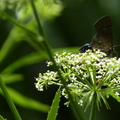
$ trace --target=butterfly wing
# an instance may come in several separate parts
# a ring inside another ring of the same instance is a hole
[[[98,50],[98,49],[102,52],[107,53],[105,54],[110,54],[113,50],[113,39],[112,28],[112,24],[111,20],[109,16],[105,16],[101,18],[94,24],[94,27],[97,33],[91,42],[92,49],[94,49]]]

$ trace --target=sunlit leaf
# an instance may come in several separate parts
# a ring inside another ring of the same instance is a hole
[[[0,114],[0,120],[6,120],[8,119],[4,119]]]
[[[53,100],[52,105],[48,114],[47,120],[56,120],[56,119],[58,112],[59,105],[60,99],[60,92],[61,94],[60,89],[57,90],[59,91],[57,91]]]
[[[23,75],[19,74],[2,74],[2,78],[5,84],[9,84],[15,82],[23,80]]]

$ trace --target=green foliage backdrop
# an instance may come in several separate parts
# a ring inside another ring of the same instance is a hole
[[[43,92],[37,91],[34,84],[35,82],[35,77],[38,77],[38,74],[46,71],[46,65],[45,61],[49,59],[43,50],[42,46],[38,46],[36,42],[32,42],[31,38],[32,34],[27,34],[29,33],[17,26],[22,25],[26,28],[35,33],[38,33],[38,29],[36,21],[33,14],[29,0],[20,0],[22,1],[13,0],[0,1],[0,2],[0,70],[2,77],[15,104],[20,114],[23,119],[36,120],[45,120],[47,116],[47,113],[54,97],[55,93],[57,89],[55,86],[49,87],[49,89]],[[106,0],[90,0],[92,1],[80,0],[53,1],[45,0],[34,0],[41,22],[47,40],[54,52],[70,51],[74,53],[78,53],[79,47],[86,43],[91,41],[95,33],[93,26],[93,24],[96,20],[105,15],[109,15],[111,17],[113,25],[114,40],[114,44],[118,44],[120,39],[119,33],[120,27],[119,20],[120,22],[120,6],[119,8],[120,1]],[[96,120],[104,119],[109,120],[118,119],[117,116],[119,116],[119,109],[120,105],[114,99],[108,99],[111,106],[111,110],[107,110],[102,107],[100,112],[97,111],[95,116]],[[68,119],[71,120],[75,119],[72,110],[63,105],[65,100],[63,97],[60,104],[59,115],[57,116],[57,120],[64,120]],[[12,120],[13,117],[4,97],[0,93],[0,114],[5,118]],[[119,55],[120,47],[115,48]],[[15,26],[15,22],[8,18],[12,18],[17,21]],[[7,17],[6,13],[11,17]],[[88,114],[89,110],[84,114]],[[40,40],[43,38],[39,38]],[[13,23],[9,22],[12,21]]]

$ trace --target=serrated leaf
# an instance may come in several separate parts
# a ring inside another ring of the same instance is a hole
[[[52,105],[48,114],[47,120],[56,120],[56,118],[59,106],[60,98],[60,88],[59,88],[55,95],[54,99],[53,100]]]

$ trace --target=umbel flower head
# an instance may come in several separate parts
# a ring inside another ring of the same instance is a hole
[[[74,100],[80,105],[86,105],[86,108],[90,105],[93,99],[94,95],[96,95],[96,103],[98,107],[98,110],[102,99],[105,104],[107,108],[109,108],[109,104],[107,102],[107,98],[110,96],[114,97],[116,100],[120,102],[120,59],[107,57],[105,53],[98,51],[94,51],[88,50],[88,51],[84,53],[80,53],[76,54],[64,52],[61,54],[55,54],[54,58],[60,70],[63,77],[66,82],[68,88]],[[42,74],[40,73],[38,78],[36,78],[36,87],[39,91],[43,91],[43,89],[49,85],[55,85],[62,86],[61,88],[62,94],[67,100],[68,98],[68,94],[67,94],[65,89],[57,72],[48,70],[47,72]],[[46,63],[48,67],[53,65],[54,64],[50,61]],[[66,102],[67,106],[68,105],[70,101]]]

